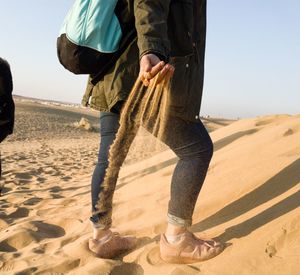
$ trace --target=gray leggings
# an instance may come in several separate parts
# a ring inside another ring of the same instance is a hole
[[[172,149],[179,159],[176,166],[172,177],[171,188],[171,194],[168,209],[168,221],[178,226],[189,227],[192,223],[192,217],[195,205],[201,188],[205,179],[208,168],[213,152],[213,145],[210,136],[200,120],[197,122],[192,122],[186,121],[177,117],[170,117],[166,125],[165,134],[162,141]],[[101,200],[101,185],[104,179],[105,171],[108,166],[108,155],[109,149],[115,138],[119,125],[119,115],[114,113],[104,112],[100,112],[100,146],[97,164],[94,171],[92,179],[92,213],[97,212],[97,205],[98,199]],[[93,214],[90,219],[93,223],[95,228],[110,228],[110,223],[102,224],[108,212]]]

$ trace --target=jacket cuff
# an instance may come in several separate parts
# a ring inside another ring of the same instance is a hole
[[[169,62],[169,58],[164,55],[161,53],[155,50],[149,50],[147,51],[146,51],[140,55],[140,60],[144,55],[149,54],[153,54],[157,56],[160,60],[166,62],[164,63],[168,63]]]
[[[151,53],[156,55],[160,58],[159,59],[167,63],[169,62],[169,50],[161,43],[157,41],[151,40],[149,40],[145,42],[139,44],[140,54],[140,58],[146,54],[150,54]]]

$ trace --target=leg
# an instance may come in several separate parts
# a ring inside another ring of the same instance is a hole
[[[197,199],[202,186],[205,179],[208,168],[213,152],[213,144],[210,137],[201,121],[197,122],[191,122],[175,117],[170,117],[166,124],[164,134],[162,137],[162,141],[168,145],[175,153],[179,159],[174,171],[171,184],[171,197],[169,203],[168,217],[171,223],[185,227],[191,226],[192,220],[192,216]]]
[[[119,118],[120,116],[113,113],[101,113],[100,118],[101,127],[100,128],[101,140],[98,161],[92,179],[92,210],[93,216],[89,219],[92,221],[94,229],[93,239],[89,239],[89,249],[95,253],[100,257],[105,258],[112,258],[125,250],[132,248],[136,243],[136,238],[131,236],[125,236],[123,237],[115,233],[110,230],[111,222],[112,200],[119,171],[125,159],[132,141],[133,141],[135,135],[126,135],[126,138],[120,138],[120,131],[126,133],[122,130],[124,127],[119,128]],[[121,141],[121,148],[122,153],[118,150],[119,146],[117,141],[115,141],[117,132]],[[125,144],[122,143],[126,140]],[[113,147],[110,146],[114,143]]]
[[[105,172],[108,166],[108,156],[110,147],[115,139],[119,126],[119,115],[114,113],[104,112],[100,112],[100,145],[98,157],[98,161],[95,168],[92,178],[91,187],[92,211],[93,213],[97,211],[96,205],[97,205],[99,195],[101,186],[103,182],[105,176]],[[90,218],[95,228],[101,229],[101,225],[98,224],[99,217],[95,214]],[[94,238],[98,238],[97,237],[94,233]]]
[[[99,196],[97,203],[95,207],[96,211],[92,214],[97,216],[97,226],[106,229],[110,228],[112,221],[112,211],[113,197],[118,177],[119,171],[126,157],[132,142],[135,137],[140,125],[139,120],[139,111],[140,101],[144,94],[138,89],[133,89],[134,91],[129,98],[123,109],[120,121],[120,126],[115,140],[109,152],[109,162],[104,179],[100,187]]]
[[[179,118],[174,117],[170,117],[167,122],[162,141],[166,143],[175,153],[179,159],[174,171],[171,184],[171,197],[169,202],[168,217],[168,224],[166,234],[161,237],[161,256],[168,261],[181,262],[191,262],[209,259],[215,256],[221,252],[222,248],[220,244],[211,240],[205,241],[198,239],[190,232],[186,229],[192,224],[192,217],[195,205],[200,191],[204,181],[213,152],[213,144],[204,126],[200,121],[196,123],[185,121]],[[194,251],[199,251],[195,254],[187,252],[192,245]],[[187,253],[185,258],[177,257],[181,253]]]

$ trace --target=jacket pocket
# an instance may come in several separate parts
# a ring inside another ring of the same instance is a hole
[[[175,68],[174,74],[172,78],[171,78],[169,98],[169,107],[177,112],[182,112],[186,109],[190,91],[190,62],[193,57],[193,53],[185,56],[171,57],[170,62]]]

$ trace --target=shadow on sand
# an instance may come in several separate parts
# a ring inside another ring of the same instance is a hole
[[[226,231],[216,238],[222,241],[222,242],[226,242],[234,238],[240,238],[246,236],[258,228],[287,213],[297,208],[299,208],[300,204],[300,191],[297,192],[286,198],[255,216],[239,224],[230,227],[226,229]]]
[[[119,189],[128,184],[140,178],[145,176],[156,172],[169,166],[173,165],[177,163],[178,159],[179,158],[175,157],[174,158],[164,161],[152,166],[146,168],[139,171],[134,172],[120,179],[120,183],[118,184],[116,189]],[[241,131],[224,138],[214,143],[214,152],[218,151],[219,150],[233,142],[238,139],[244,136],[249,135],[256,133],[259,129],[252,129],[245,131]]]
[[[300,157],[262,185],[235,201],[226,206],[211,216],[196,224],[192,228],[193,231],[203,231],[231,220],[243,214],[264,203],[269,201],[287,191],[300,183]],[[227,229],[225,233],[220,236],[225,240],[236,237],[247,235],[255,229],[288,212],[300,206],[300,193],[297,192],[286,199],[266,210],[254,217],[240,224]]]
[[[235,133],[229,136],[223,138],[219,140],[214,143],[214,152],[215,152],[230,144],[240,138],[247,135],[251,135],[259,131],[259,129],[249,129],[251,130],[242,131]]]

